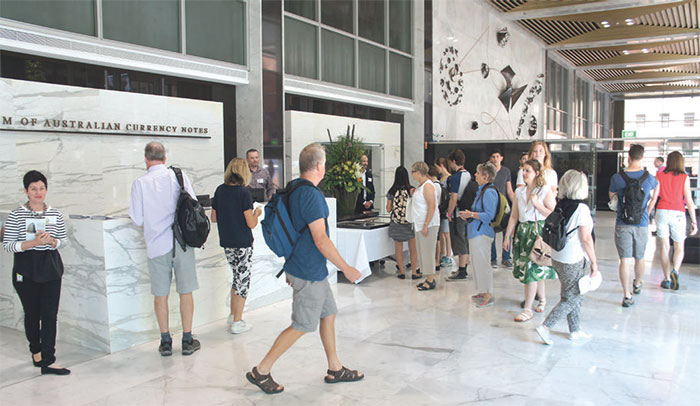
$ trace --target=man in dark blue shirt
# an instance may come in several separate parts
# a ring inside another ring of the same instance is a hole
[[[328,236],[326,222],[329,212],[324,196],[315,186],[322,180],[325,174],[325,152],[321,144],[312,144],[305,147],[300,153],[299,162],[301,177],[291,182],[304,182],[308,185],[297,188],[289,199],[289,209],[294,228],[302,234],[295,244],[293,253],[284,266],[288,284],[293,288],[293,299],[292,324],[280,334],[263,360],[246,375],[247,379],[268,394],[281,392],[284,388],[272,379],[270,371],[275,361],[305,333],[315,331],[320,322],[320,335],[327,357],[329,367],[324,380],[329,383],[356,381],[365,377],[361,372],[345,368],[338,359],[335,343],[335,330],[334,325],[337,309],[327,276],[326,260],[330,260],[352,282],[360,278],[362,273],[345,262]]]

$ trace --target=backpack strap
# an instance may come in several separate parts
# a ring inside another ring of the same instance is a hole
[[[170,169],[175,173],[176,177],[181,189],[181,191],[184,190],[184,184],[183,175],[181,170],[182,169],[171,166],[168,168]]]

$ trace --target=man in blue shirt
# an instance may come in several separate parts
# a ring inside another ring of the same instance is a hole
[[[648,175],[641,185],[644,194],[644,198],[641,222],[637,224],[625,224],[622,219],[622,203],[627,183],[619,173],[612,176],[609,192],[611,201],[616,195],[618,199],[617,216],[615,231],[615,243],[620,258],[619,273],[624,295],[622,306],[629,307],[634,304],[631,292],[638,295],[641,291],[644,268],[644,256],[648,240],[649,233],[648,229],[649,221],[647,208],[652,193],[658,183],[655,177]],[[637,144],[632,144],[628,154],[628,167],[624,171],[627,176],[632,179],[639,179],[648,172],[641,167],[644,152],[644,146]],[[631,282],[630,268],[634,259],[635,279]]]
[[[329,383],[357,381],[365,376],[359,371],[346,369],[340,362],[336,351],[334,321],[338,310],[327,278],[326,258],[338,267],[348,280],[353,282],[361,277],[361,272],[347,264],[329,238],[326,223],[329,212],[324,196],[316,187],[325,175],[325,152],[321,144],[312,144],[305,147],[300,153],[299,162],[301,177],[291,182],[304,182],[309,185],[297,188],[289,199],[289,211],[295,229],[301,233],[291,256],[286,262],[284,266],[288,284],[293,288],[292,324],[280,334],[263,360],[246,375],[247,379],[268,394],[281,392],[284,388],[272,379],[270,371],[277,359],[283,354],[305,333],[315,331],[320,322],[320,334],[328,362],[328,369],[325,381]]]

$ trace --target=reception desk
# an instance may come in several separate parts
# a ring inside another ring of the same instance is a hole
[[[127,218],[97,218],[71,219],[65,213],[69,244],[59,249],[65,266],[58,319],[58,340],[106,352],[115,352],[159,338],[159,331],[154,312],[142,229],[136,226]],[[204,248],[195,250],[197,272],[200,288],[193,294],[195,303],[194,328],[228,317],[229,302],[232,274],[219,243],[217,227],[212,223],[212,229]],[[260,224],[253,231],[254,245],[251,285],[246,310],[262,307],[291,297],[291,290],[283,278],[274,278],[283,265],[283,258],[279,258],[266,247]],[[3,250],[0,256],[0,307],[0,325],[23,331],[23,313],[21,304],[10,282],[13,256]],[[173,280],[170,301],[170,332],[181,332],[179,302]],[[329,224],[331,239],[336,242],[336,220],[335,199],[327,199],[330,210]],[[330,282],[336,282],[336,268],[329,263]],[[8,212],[0,212],[0,222],[5,222]]]

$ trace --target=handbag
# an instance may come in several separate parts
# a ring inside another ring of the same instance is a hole
[[[550,246],[545,243],[540,235],[538,235],[534,243],[531,251],[529,257],[530,261],[540,266],[552,266],[552,261],[551,254],[552,250]]]
[[[406,206],[406,221],[409,223],[413,223],[413,215],[412,213],[413,199],[410,195],[407,199]]]

